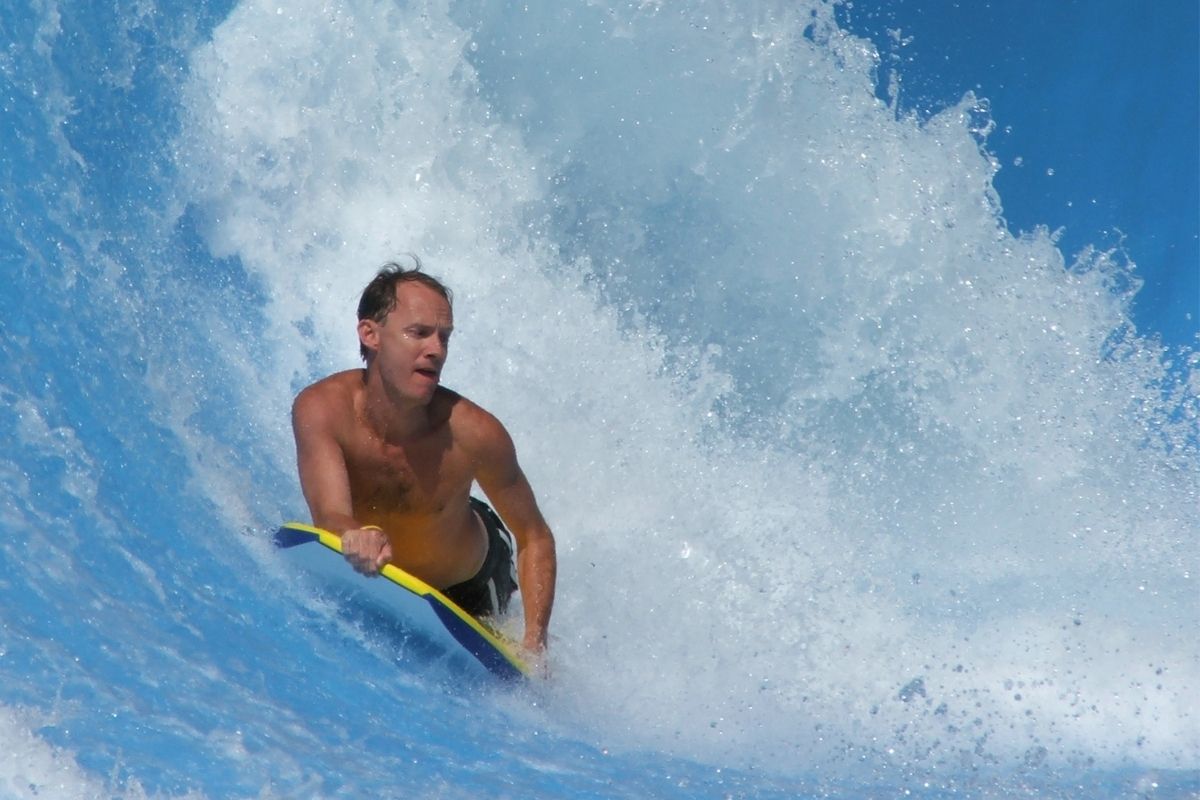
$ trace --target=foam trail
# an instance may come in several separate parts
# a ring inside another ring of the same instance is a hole
[[[37,720],[33,715],[7,708],[0,708],[0,739],[5,742],[4,755],[0,759],[0,792],[4,797],[19,800],[36,798],[50,800],[108,800],[115,797],[124,800],[146,800],[150,796],[135,779],[118,786],[98,779],[78,764],[74,754],[53,746],[32,733],[32,729],[52,722],[48,720]],[[201,800],[202,795],[190,792],[176,797]],[[164,798],[168,796],[157,794],[153,797]]]
[[[0,714],[0,736],[6,744],[4,758],[0,763],[0,789],[6,797],[16,798],[35,797],[66,798],[105,797],[103,786],[95,785],[67,754],[59,752],[30,732],[27,723],[9,709],[1,709]]]
[[[831,760],[897,762],[919,772],[979,764],[1197,764],[1197,718],[1186,700],[1200,689],[1194,636],[1197,484],[1195,356],[1176,368],[1128,323],[1132,268],[1118,253],[1090,252],[1068,266],[1046,230],[1018,238],[1006,229],[985,144],[991,120],[973,96],[927,120],[904,115],[874,95],[875,48],[839,30],[829,5],[694,3],[678,7],[564,4],[505,15],[471,4],[349,2],[240,5],[194,55],[179,156],[181,192],[211,253],[236,259],[260,290],[264,307],[245,324],[266,329],[253,354],[234,348],[228,369],[255,375],[255,388],[232,398],[263,434],[254,453],[273,474],[287,474],[286,391],[356,357],[350,314],[357,291],[380,261],[414,250],[460,294],[458,331],[446,380],[506,419],[561,540],[562,595],[556,615],[562,678],[553,713],[619,744],[800,771]],[[200,483],[224,502],[252,501],[195,458]]]

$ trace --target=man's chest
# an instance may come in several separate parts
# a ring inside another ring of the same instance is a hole
[[[471,482],[473,475],[469,460],[451,441],[435,441],[404,447],[378,442],[361,442],[346,452],[347,466],[354,505],[386,513],[422,511],[437,512],[453,497],[461,493]]]

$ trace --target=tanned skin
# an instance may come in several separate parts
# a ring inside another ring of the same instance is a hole
[[[301,485],[316,526],[341,534],[344,557],[359,572],[372,576],[390,562],[440,590],[470,579],[480,570],[488,548],[485,526],[467,503],[472,482],[476,481],[516,538],[518,575],[525,618],[524,649],[536,656],[544,651],[555,588],[556,560],[554,537],[540,511],[531,488],[518,463],[513,443],[503,425],[484,409],[439,384],[454,323],[449,302],[436,291],[420,283],[402,282],[396,286],[396,305],[383,322],[359,320],[358,335],[367,352],[367,368],[336,373],[302,390],[293,403],[293,421]]]

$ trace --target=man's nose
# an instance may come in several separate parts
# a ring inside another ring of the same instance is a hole
[[[430,337],[426,345],[425,352],[426,355],[439,361],[443,361],[447,353],[447,344],[443,342],[440,338],[436,337]]]

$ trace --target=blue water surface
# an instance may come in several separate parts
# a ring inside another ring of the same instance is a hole
[[[1166,343],[1192,345],[1200,323],[1200,152],[1194,145],[1200,135],[1200,85],[1193,79],[1200,70],[1200,9],[1189,3],[1163,4],[1148,11],[1117,3],[1060,2],[1049,5],[1024,2],[975,5],[915,0],[883,4],[856,4],[845,12],[851,27],[880,42],[883,70],[898,70],[902,77],[901,104],[920,110],[940,107],[970,89],[988,100],[998,127],[988,144],[1002,165],[995,182],[1004,200],[1006,220],[1018,231],[1041,225],[1061,232],[1060,245],[1069,256],[1088,246],[1123,246],[1135,262],[1145,284],[1134,303],[1134,316],[1143,330],[1161,335]]]

